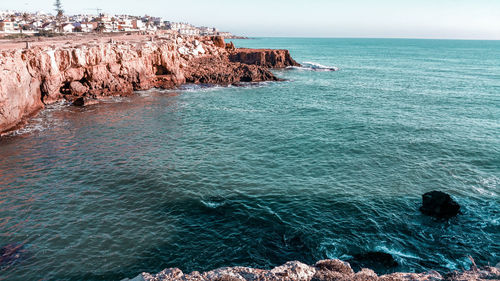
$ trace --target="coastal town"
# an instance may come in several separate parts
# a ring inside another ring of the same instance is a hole
[[[204,26],[198,27],[188,23],[174,22],[166,20],[161,17],[148,16],[116,15],[103,14],[100,9],[96,9],[96,14],[65,15],[61,12],[54,15],[49,13],[41,12],[32,13],[13,11],[0,11],[0,37],[49,36],[57,34],[88,33],[107,33],[130,32],[154,32],[162,30],[175,32],[181,35],[190,36],[214,36],[216,35],[228,38],[234,37],[231,33],[219,31],[217,28]]]

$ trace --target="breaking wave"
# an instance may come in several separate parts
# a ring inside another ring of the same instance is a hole
[[[318,63],[310,62],[304,62],[303,61],[302,66],[296,67],[290,67],[293,68],[302,70],[319,71],[337,71],[341,70],[337,67],[333,66],[328,66],[322,65]]]

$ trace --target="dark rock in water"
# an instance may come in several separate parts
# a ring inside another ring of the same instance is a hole
[[[460,207],[458,203],[452,199],[450,195],[443,192],[437,191],[433,191],[423,195],[422,198],[423,201],[420,210],[423,214],[434,217],[447,219],[455,216],[460,213]]]
[[[85,104],[84,98],[82,97],[75,99],[72,104],[75,106],[84,106]]]
[[[72,103],[73,106],[82,107],[91,105],[99,103],[98,102],[98,100],[81,97],[75,99]]]
[[[373,251],[375,252],[369,252],[354,254],[352,259],[348,260],[352,266],[355,270],[359,270],[362,268],[370,268],[378,272],[386,272],[390,269],[399,266],[398,262],[393,258],[393,256],[387,253]]]
[[[22,259],[23,259],[26,253],[26,250],[23,244],[17,243],[12,243],[4,246],[0,248],[0,267],[1,267],[13,264],[20,261]]]

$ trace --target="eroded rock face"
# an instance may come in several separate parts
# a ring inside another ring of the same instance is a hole
[[[500,276],[500,270],[494,267],[485,267],[480,269],[474,268],[469,271],[459,272],[454,272],[444,277],[437,272],[433,271],[425,273],[396,273],[379,276],[372,270],[364,268],[356,273],[351,269],[349,263],[338,260],[323,260],[311,266],[296,261],[290,262],[270,270],[257,269],[242,267],[232,267],[222,268],[203,273],[198,272],[194,272],[190,274],[184,274],[179,268],[166,269],[157,274],[143,273],[132,279],[126,279],[122,281],[435,281],[444,280],[451,281],[474,280],[478,281],[495,280],[499,280]]]
[[[270,53],[270,50],[252,50],[252,54],[257,57],[259,52],[263,52],[264,59],[253,60],[243,57],[241,62],[236,58],[229,59],[236,50],[227,47],[222,37],[210,37],[186,38],[179,37],[175,39],[156,40],[152,42],[131,42],[91,43],[79,45],[54,47],[48,46],[22,50],[9,50],[0,53],[0,134],[16,127],[26,118],[34,114],[46,105],[61,100],[72,102],[84,97],[89,100],[112,95],[130,95],[136,90],[146,90],[154,87],[163,88],[174,88],[184,83],[199,83],[228,85],[243,82],[275,81],[279,80],[268,69],[291,66],[295,63],[289,56],[288,50],[277,50]]]
[[[427,215],[439,218],[448,219],[452,217],[457,216],[460,212],[460,207],[458,203],[452,199],[450,195],[443,192],[437,191],[434,191],[427,193],[422,196],[422,205],[420,211],[426,215]]]
[[[266,67],[271,68],[283,68],[291,66],[300,66],[290,55],[289,50],[271,50],[269,49],[265,50],[245,49],[236,49],[230,52],[229,58],[231,62],[240,62],[244,64],[254,65]]]

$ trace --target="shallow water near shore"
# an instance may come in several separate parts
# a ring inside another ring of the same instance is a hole
[[[313,263],[324,258],[348,259],[351,255],[367,251],[391,252],[400,265],[386,271],[446,271],[470,266],[467,256],[472,256],[478,265],[497,264],[500,258],[500,41],[258,38],[250,40],[234,40],[239,47],[288,48],[297,61],[336,67],[341,71],[314,71],[308,68],[280,70],[274,72],[289,81],[255,84],[244,87],[210,87],[188,86],[178,91],[151,90],[126,98],[111,98],[97,105],[79,109],[58,103],[43,111],[23,129],[0,140],[0,246],[17,243],[26,245],[18,262],[0,265],[0,280],[114,280],[135,276],[141,272],[157,272],[168,267],[178,267],[187,272],[236,265],[269,268],[291,260]],[[423,216],[418,210],[422,194],[433,189],[450,193],[462,206],[463,214],[446,222]]]

